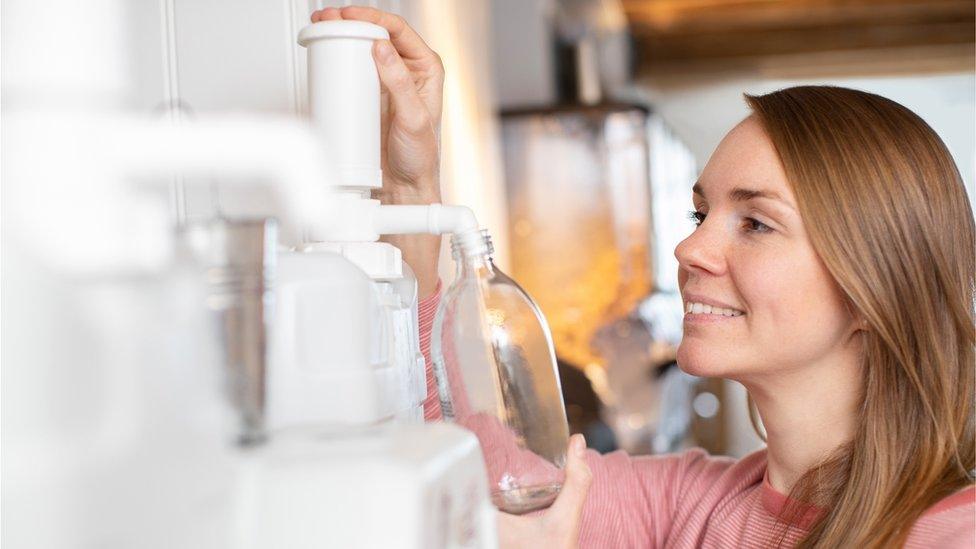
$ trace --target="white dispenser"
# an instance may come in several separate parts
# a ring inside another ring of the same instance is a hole
[[[314,23],[301,30],[297,41],[308,49],[309,109],[315,128],[336,168],[331,179],[322,183],[330,203],[331,219],[304,227],[304,243],[279,256],[277,287],[278,301],[274,318],[268,386],[268,426],[271,430],[302,425],[317,425],[343,429],[396,419],[401,422],[422,423],[426,384],[423,358],[419,350],[416,282],[396,247],[377,240],[384,234],[471,232],[477,238],[477,222],[468,208],[455,206],[388,206],[370,197],[370,190],[382,187],[381,155],[380,84],[371,52],[374,40],[389,38],[384,28],[359,21],[329,21]]]

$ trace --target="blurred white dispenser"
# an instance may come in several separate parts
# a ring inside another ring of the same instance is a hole
[[[382,185],[379,83],[371,53],[373,40],[388,37],[382,28],[357,21],[318,22],[302,30],[298,40],[308,48],[309,108],[314,125],[253,115],[201,117],[177,126],[145,120],[124,109],[119,90],[134,65],[115,58],[127,51],[124,1],[104,0],[96,11],[66,0],[45,3],[22,1],[3,5],[15,29],[56,26],[61,42],[30,31],[4,34],[4,117],[4,226],[4,296],[3,316],[4,412],[4,507],[3,542],[20,547],[486,547],[497,543],[484,459],[476,437],[456,425],[422,423],[426,385],[418,338],[416,281],[395,247],[377,240],[384,234],[453,234],[456,241],[474,248],[483,241],[471,210],[454,206],[383,206],[369,192]],[[173,231],[164,190],[174,175],[217,177],[233,191],[255,178],[272,182],[282,210],[254,219],[218,219]],[[294,248],[279,251],[278,228],[304,235]],[[206,328],[207,304],[222,329],[218,335]],[[224,368],[219,370],[215,343],[221,344]]]
[[[494,513],[488,495],[484,464],[474,436],[449,424],[424,425],[423,405],[426,395],[424,359],[419,349],[417,282],[395,246],[377,241],[382,234],[443,233],[477,233],[477,222],[468,208],[445,206],[385,206],[370,197],[370,191],[382,187],[381,155],[380,84],[371,52],[373,40],[389,38],[385,28],[353,20],[309,24],[297,38],[308,51],[309,112],[333,169],[322,180],[329,216],[302,226],[302,243],[276,255],[273,311],[270,316],[265,419],[268,442],[255,458],[253,471],[260,509],[275,527],[254,532],[261,545],[295,546],[304,540],[322,540],[335,547],[489,547],[495,544]]]
[[[395,248],[375,241],[383,233],[456,232],[478,228],[467,208],[381,206],[367,196],[379,184],[379,88],[368,46],[383,30],[351,24],[314,24],[315,39],[349,50],[337,56],[310,54],[313,93],[349,98],[347,103],[322,103],[336,118],[316,107],[320,136],[296,121],[247,116],[195,121],[176,128],[130,115],[111,91],[125,79],[128,64],[114,59],[125,51],[124,2],[105,0],[96,11],[63,0],[3,4],[16,29],[56,26],[61,42],[28,32],[4,34],[4,62],[13,61],[4,76],[4,157],[4,260],[4,302],[4,413],[4,506],[2,542],[16,547],[490,547],[495,545],[494,511],[488,498],[483,461],[474,436],[452,425],[423,425],[418,412],[425,386],[417,342],[415,284]],[[218,338],[207,329],[198,256],[182,251],[167,215],[163,180],[174,172],[272,180],[284,206],[279,225],[302,225],[306,238],[295,250],[278,252],[275,222],[220,219],[202,231],[208,264],[208,302],[224,326]],[[219,373],[231,382],[233,409],[219,391]],[[226,369],[215,368],[214,341],[222,342]]]

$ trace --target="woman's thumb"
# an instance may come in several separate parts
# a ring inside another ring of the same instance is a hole
[[[547,513],[565,520],[569,520],[574,524],[578,524],[581,516],[583,507],[592,479],[592,474],[584,458],[586,447],[585,438],[578,434],[571,437],[567,454],[567,460],[565,468],[565,480],[559,495]]]

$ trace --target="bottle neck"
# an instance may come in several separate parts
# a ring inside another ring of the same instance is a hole
[[[493,273],[495,268],[493,262],[492,256],[487,254],[472,255],[474,256],[461,257],[455,256],[455,260],[457,265],[457,271],[459,276],[464,276],[472,274],[486,273],[489,274]]]
[[[493,273],[494,269],[492,256],[493,252],[493,247],[490,236],[486,231],[474,231],[455,235],[452,239],[452,255],[457,265],[457,271],[460,276],[482,272]]]

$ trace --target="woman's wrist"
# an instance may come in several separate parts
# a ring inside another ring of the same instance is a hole
[[[383,189],[378,189],[373,192],[373,198],[380,200],[381,204],[394,205],[426,205],[441,202],[441,195],[437,176],[432,175],[410,183],[400,182],[387,182]]]

